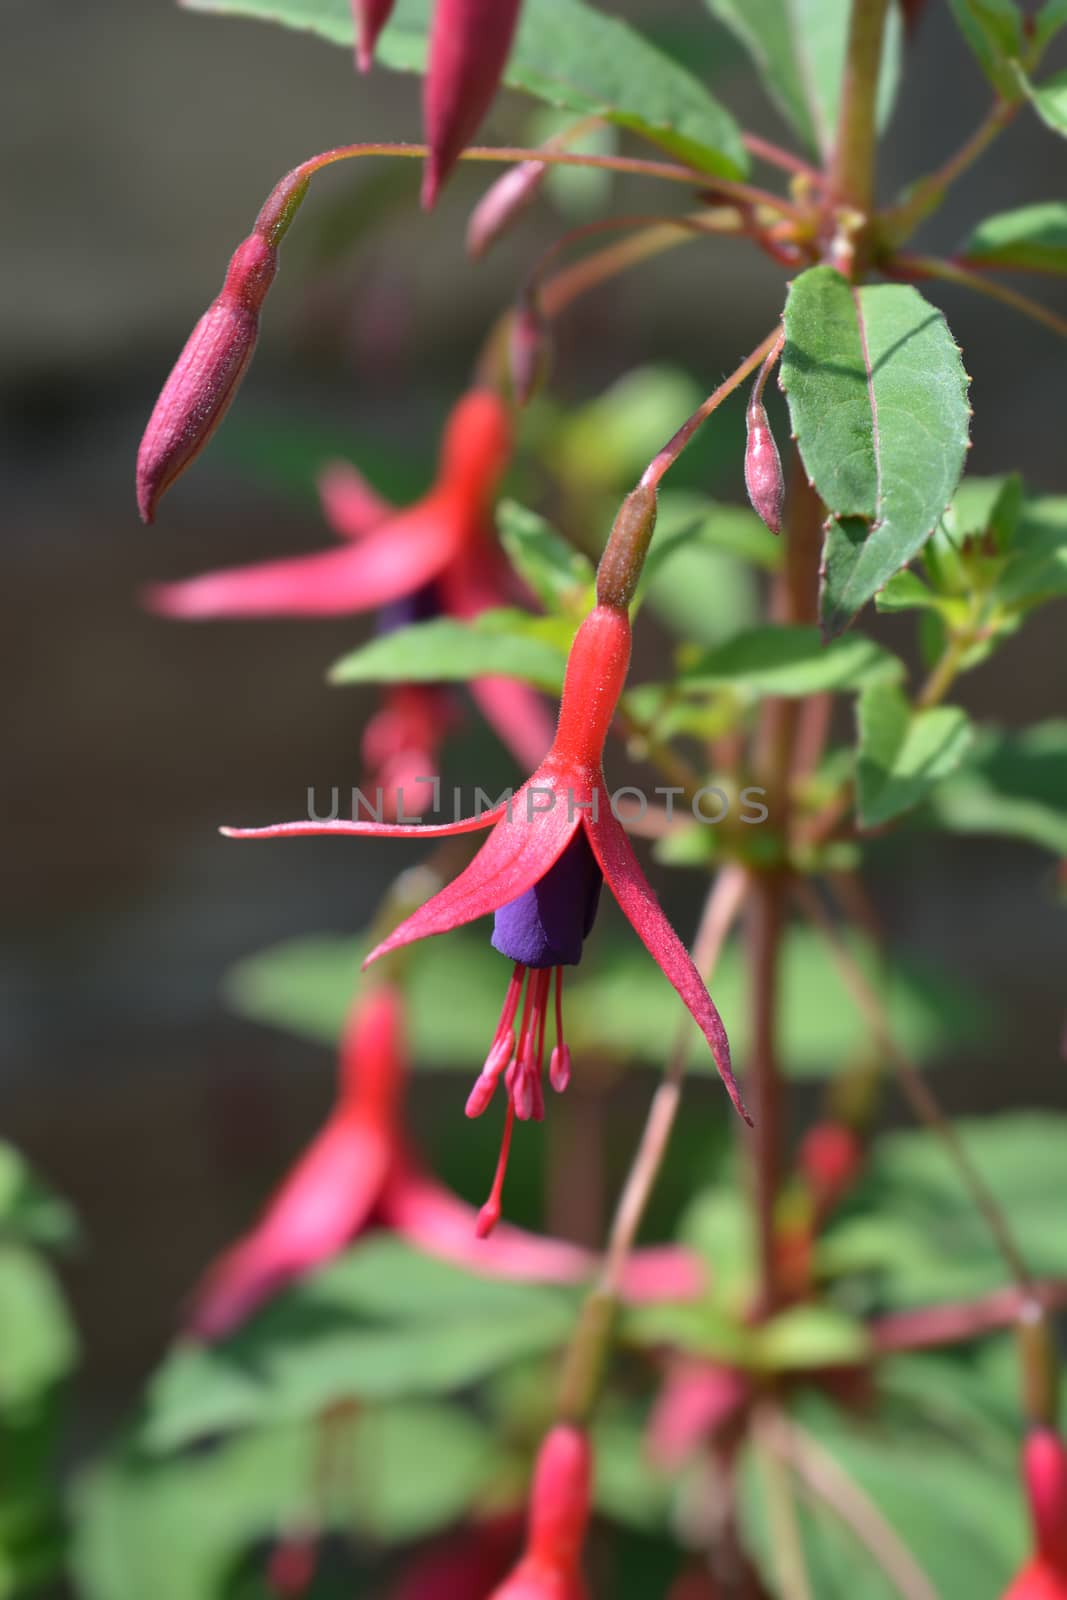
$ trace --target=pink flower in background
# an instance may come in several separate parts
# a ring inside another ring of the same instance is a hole
[[[677,1470],[700,1447],[727,1428],[742,1415],[752,1395],[751,1381],[743,1372],[722,1365],[681,1356],[672,1361],[651,1413],[648,1429],[648,1449],[653,1460],[667,1470]]]
[[[330,1115],[270,1202],[259,1222],[209,1269],[195,1295],[187,1327],[204,1340],[224,1337],[285,1285],[339,1253],[354,1238],[374,1225],[391,1229],[427,1253],[474,1271],[519,1280],[580,1284],[592,1274],[596,1260],[585,1251],[566,1242],[503,1225],[491,1240],[480,1241],[475,1234],[476,1211],[426,1173],[408,1144],[403,1131],[403,1101],[407,1076],[403,996],[393,984],[372,986],[353,1006],[342,1040],[337,1099]],[[623,1278],[623,1293],[631,1302],[682,1299],[698,1296],[704,1285],[700,1266],[688,1252],[668,1246],[634,1252]]]
[[[480,387],[465,394],[453,408],[444,433],[436,479],[426,494],[411,506],[397,511],[378,495],[352,465],[336,464],[323,471],[319,487],[326,519],[343,544],[321,552],[206,573],[192,579],[150,586],[145,597],[151,610],[169,618],[185,620],[335,616],[377,610],[383,630],[442,614],[466,620],[514,598],[491,534],[493,500],[512,448],[512,426],[504,402],[492,391]],[[524,683],[492,677],[473,680],[470,693],[504,744],[524,767],[537,763],[551,743],[552,721],[540,697]],[[391,717],[389,733],[366,731],[372,747],[390,738],[389,758],[382,764],[364,751],[373,775],[380,765],[395,766],[414,777],[435,774],[437,750],[447,726],[442,693],[432,685],[417,685],[403,700],[404,718]],[[412,786],[403,796],[409,814],[429,787]],[[396,738],[408,734],[407,746]]]
[[[698,971],[659,906],[615,813],[602,771],[603,745],[627,676],[632,632],[626,611],[602,603],[583,620],[570,650],[556,737],[548,756],[516,794],[483,814],[450,823],[424,826],[338,820],[297,822],[258,829],[224,829],[232,837],[275,838],[333,834],[372,837],[433,838],[491,828],[490,836],[466,869],[402,923],[368,956],[368,962],[407,944],[494,914],[493,947],[515,963],[498,1027],[467,1104],[468,1116],[485,1111],[503,1076],[508,1101],[498,1172],[478,1226],[484,1234],[497,1223],[513,1121],[543,1116],[542,1082],[550,1008],[554,1013],[555,1041],[547,1066],[552,1087],[562,1092],[570,1077],[570,1052],[563,1034],[562,967],[577,964],[596,915],[601,885],[605,879],[626,917],[703,1032],[734,1106],[747,1118],[733,1074],[726,1031]]]

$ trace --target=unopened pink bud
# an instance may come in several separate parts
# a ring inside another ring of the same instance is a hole
[[[546,379],[550,358],[550,343],[547,328],[533,297],[523,299],[515,310],[511,324],[509,348],[510,372],[513,395],[516,405],[521,408],[527,405]]]
[[[491,184],[471,214],[468,224],[466,239],[467,253],[473,259],[481,259],[491,247],[531,205],[539,192],[548,171],[548,163],[541,161],[526,161],[508,169]]]
[[[276,270],[277,250],[256,232],[239,246],[231,261],[221,293],[196,324],[155,405],[139,448],[136,479],[138,505],[144,523],[152,523],[161,496],[204,448],[231,403],[257,344],[260,308]]]
[[[366,74],[370,69],[378,37],[392,13],[395,0],[352,0],[353,18],[356,30],[356,58],[359,69]]]
[[[429,151],[422,189],[422,204],[430,210],[443,184],[486,113],[506,63],[522,0],[436,0],[430,37],[428,65],[424,88],[424,124]]]
[[[746,486],[751,504],[771,532],[777,535],[781,532],[785,487],[781,461],[762,401],[754,397],[750,402],[746,416],[747,434],[744,468]]]

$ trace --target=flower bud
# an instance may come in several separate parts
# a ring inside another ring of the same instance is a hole
[[[535,299],[531,296],[525,296],[514,312],[510,330],[509,352],[511,380],[514,400],[518,407],[524,408],[544,383],[549,367],[551,350],[548,331]]]
[[[254,233],[240,245],[232,258],[222,291],[195,326],[156,403],[139,448],[136,479],[138,504],[143,522],[152,523],[161,496],[204,448],[230,405],[253,354],[257,340],[260,308],[276,270],[277,251],[260,233]]]
[[[426,140],[430,148],[423,181],[422,202],[425,209],[432,208],[442,185],[484,117],[503,72],[518,19],[521,0],[436,0],[431,30],[423,103]]]
[[[548,171],[548,162],[530,160],[509,168],[491,184],[471,214],[468,224],[466,239],[467,254],[473,259],[481,259],[491,247],[532,204],[540,190]]]
[[[356,30],[356,59],[359,70],[365,73],[370,70],[377,40],[393,9],[395,0],[352,0],[353,18]]]
[[[781,461],[762,400],[754,393],[746,414],[747,436],[744,464],[745,483],[751,504],[771,532],[777,535],[781,532],[785,487]]]
[[[1047,1561],[1055,1564],[1067,1578],[1067,1447],[1057,1432],[1051,1427],[1039,1426],[1028,1431],[1023,1450],[1023,1470],[1037,1553]]]
[[[558,1424],[548,1434],[540,1447],[531,1490],[526,1552],[505,1583],[492,1592],[491,1600],[570,1600],[585,1593],[580,1570],[581,1552],[590,1511],[592,1458],[587,1434],[571,1424]]]

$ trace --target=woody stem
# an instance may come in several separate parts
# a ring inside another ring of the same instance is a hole
[[[584,1423],[595,1404],[611,1339],[625,1266],[666,1152],[680,1102],[693,1025],[687,1020],[681,1026],[661,1081],[657,1088],[614,1215],[600,1271],[582,1307],[564,1363],[557,1408],[561,1418]],[[694,963],[706,980],[713,970],[727,936],[739,912],[745,892],[746,878],[742,867],[733,864],[722,871],[708,895],[691,952]]]
[[[829,172],[831,192],[837,204],[850,206],[866,215],[870,213],[873,201],[876,128],[877,88],[888,4],[888,0],[853,0],[850,18],[838,122]]]

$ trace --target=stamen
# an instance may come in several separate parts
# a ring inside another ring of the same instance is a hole
[[[563,979],[562,968],[558,967],[555,972],[556,985],[555,998],[556,1043],[551,1055],[549,1067],[549,1076],[552,1087],[557,1093],[561,1093],[568,1087],[571,1071],[571,1053],[564,1040],[562,1004],[562,985]]]
[[[515,1114],[514,1106],[509,1099],[496,1171],[489,1197],[479,1212],[475,1227],[476,1238],[487,1238],[500,1220],[502,1206],[502,1192],[509,1154]]]
[[[537,973],[538,989],[535,1004],[535,1011],[537,1027],[536,1070],[533,1081],[534,1089],[534,1118],[541,1122],[544,1117],[543,1076],[545,1040],[548,1006],[550,998],[552,978],[552,969],[543,969]]]
[[[539,972],[527,982],[520,1025],[518,1033],[518,1046],[507,1072],[506,1082],[516,1115],[523,1121],[530,1120],[534,1107],[531,1064],[532,1042],[531,1016]]]
[[[467,1116],[473,1118],[482,1114],[491,1101],[501,1074],[513,1058],[516,1044],[514,1021],[527,969],[520,964],[515,964],[495,1034],[481,1072],[468,1097],[465,1110]]]

